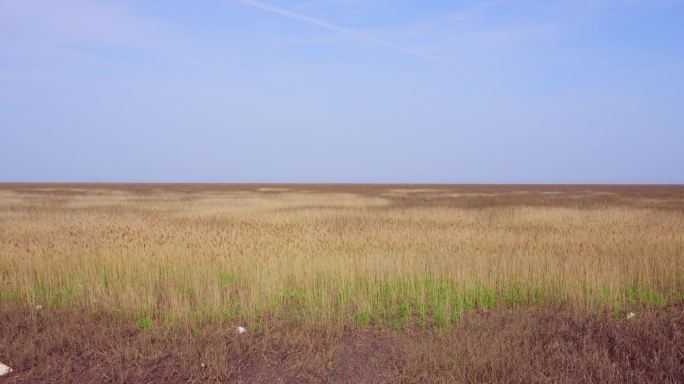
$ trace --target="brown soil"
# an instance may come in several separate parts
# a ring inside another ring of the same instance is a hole
[[[14,306],[0,306],[0,360],[16,371],[0,379],[0,383],[219,383],[392,383],[397,382],[516,383],[684,383],[684,311],[677,307],[639,312],[635,320],[626,320],[622,314],[617,320],[609,313],[581,315],[569,309],[505,309],[466,314],[459,326],[449,329],[350,329],[335,331],[328,329],[300,329],[294,324],[275,324],[237,336],[233,324],[204,325],[198,335],[189,329],[158,326],[142,331],[137,329],[132,319],[100,313],[90,314],[45,310],[38,311]]]

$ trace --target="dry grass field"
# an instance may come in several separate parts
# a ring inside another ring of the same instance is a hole
[[[684,186],[666,186],[221,185],[38,185],[0,184],[0,359],[17,371],[4,379],[19,382],[164,382],[168,381],[241,382],[681,382],[684,378]],[[237,336],[233,330],[236,325],[246,326],[249,333]]]

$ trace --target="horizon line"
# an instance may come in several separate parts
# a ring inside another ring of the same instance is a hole
[[[192,182],[186,181],[0,181],[0,186],[17,185],[290,185],[294,186],[301,185],[367,185],[372,186],[395,185],[421,185],[444,186],[669,186],[684,187],[684,183],[593,183],[589,182],[571,183],[564,182],[534,183],[525,182],[519,183],[475,182],[269,182],[257,181],[251,182],[239,181],[235,182],[193,181]]]

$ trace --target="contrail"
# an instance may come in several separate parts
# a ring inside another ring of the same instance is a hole
[[[243,3],[276,14],[317,26],[324,29],[354,37],[395,51],[415,56],[420,58],[429,60],[452,66],[456,66],[456,64],[438,57],[416,50],[387,42],[373,37],[363,33],[337,26],[321,20],[292,12],[257,0],[237,0]]]

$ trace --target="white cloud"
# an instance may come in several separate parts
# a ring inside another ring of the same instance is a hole
[[[263,10],[275,14],[305,23],[311,24],[323,29],[350,36],[362,40],[402,53],[452,66],[458,66],[458,64],[436,56],[431,55],[422,51],[388,42],[374,37],[364,33],[335,25],[322,20],[286,10],[272,5],[255,0],[237,0],[243,3]]]

